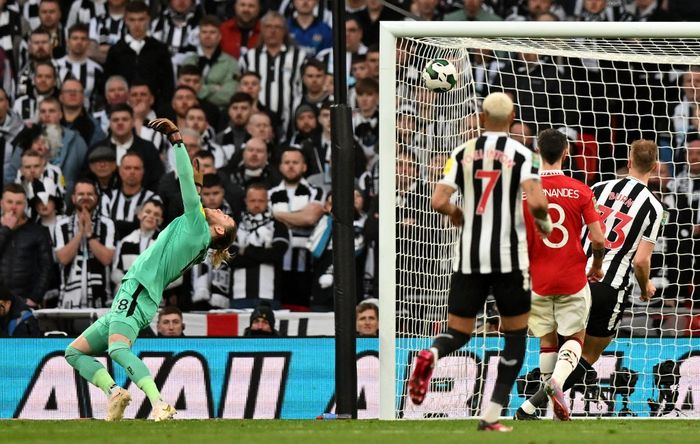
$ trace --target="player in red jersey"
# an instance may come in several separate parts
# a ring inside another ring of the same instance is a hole
[[[565,136],[557,130],[547,128],[538,135],[538,147],[543,163],[540,173],[543,190],[548,199],[548,205],[553,227],[551,234],[545,238],[539,236],[529,212],[524,211],[528,237],[528,245],[532,283],[531,310],[528,326],[533,334],[540,338],[540,368],[545,390],[552,401],[555,414],[561,420],[569,420],[569,410],[565,403],[561,386],[569,375],[576,367],[580,358],[591,301],[588,279],[594,282],[603,278],[604,237],[592,190],[584,184],[563,174],[561,165],[568,152],[568,144]],[[582,247],[581,236],[584,222],[589,227],[594,259],[591,269],[586,273],[587,256]],[[557,334],[566,339],[559,349]]]

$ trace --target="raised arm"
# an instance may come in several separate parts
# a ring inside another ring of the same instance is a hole
[[[195,183],[195,173],[185,146],[183,142],[179,131],[177,127],[173,122],[166,118],[160,118],[149,121],[147,126],[165,135],[173,146],[175,154],[176,170],[179,180],[182,199],[185,213],[195,210],[199,210],[200,206],[200,198],[197,189],[197,185],[201,188],[201,176],[200,183]]]

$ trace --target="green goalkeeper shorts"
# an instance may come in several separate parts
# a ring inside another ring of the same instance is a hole
[[[135,278],[123,281],[108,313],[100,318],[83,333],[91,347],[92,352],[98,353],[106,350],[109,336],[115,334],[126,336],[133,345],[140,331],[149,324],[157,312],[158,306],[149,295],[146,289]]]

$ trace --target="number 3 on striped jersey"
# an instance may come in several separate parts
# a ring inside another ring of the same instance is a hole
[[[607,227],[608,223],[613,223],[612,233],[615,233],[615,237],[613,241],[608,238],[609,234],[606,235],[605,246],[606,249],[616,249],[621,247],[625,240],[624,228],[632,221],[632,217],[626,214],[616,211],[609,207],[602,205],[598,205],[603,223],[603,231],[607,233]],[[612,221],[608,222],[609,217],[613,219]]]
[[[482,195],[479,201],[476,211],[476,215],[482,215],[485,211],[487,203],[490,198],[497,181],[499,179],[501,172],[500,170],[495,171],[485,170],[476,170],[475,174],[475,178],[479,179],[486,180]]]

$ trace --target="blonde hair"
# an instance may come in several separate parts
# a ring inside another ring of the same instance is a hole
[[[643,174],[650,172],[655,166],[658,159],[658,147],[655,142],[648,140],[641,139],[633,142],[631,146],[631,151],[630,155],[633,167],[638,171]]]
[[[226,226],[223,234],[212,239],[208,248],[215,250],[210,253],[210,261],[215,268],[218,268],[221,264],[230,260],[232,256],[230,249],[231,246],[236,239],[237,229],[236,225]]]
[[[485,115],[494,123],[504,123],[508,121],[514,109],[513,101],[507,94],[500,92],[496,92],[488,95],[483,101],[482,108]]]

